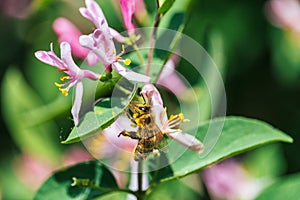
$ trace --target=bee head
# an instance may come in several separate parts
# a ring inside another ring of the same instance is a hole
[[[129,109],[133,114],[139,115],[142,115],[150,113],[150,105],[143,103],[145,104],[138,102],[132,102],[131,104],[130,102]]]

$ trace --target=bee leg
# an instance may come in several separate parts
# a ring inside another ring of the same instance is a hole
[[[133,139],[140,139],[140,137],[138,137],[137,132],[133,131],[129,131],[129,132],[125,130],[121,132],[118,136],[119,138],[122,134],[124,136],[129,137]]]
[[[134,127],[138,126],[137,125],[134,118],[127,112],[126,111],[126,115],[130,120],[133,124],[131,125]]]

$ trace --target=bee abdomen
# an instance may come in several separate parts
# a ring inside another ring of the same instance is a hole
[[[138,143],[135,149],[134,154],[134,160],[138,161],[146,159],[151,152],[152,152],[156,145],[156,136],[153,136],[153,137],[141,139]]]

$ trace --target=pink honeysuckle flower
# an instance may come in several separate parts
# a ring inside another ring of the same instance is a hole
[[[106,71],[110,72],[112,68],[121,75],[127,79],[132,81],[145,82],[150,82],[150,77],[134,72],[122,66],[119,62],[123,62],[125,65],[129,65],[131,61],[128,59],[122,60],[120,56],[116,54],[116,49],[107,25],[103,19],[102,21],[102,26],[100,29],[96,29],[93,34],[88,35],[84,35],[80,37],[80,44],[85,47],[91,50],[88,56],[88,60],[90,64],[94,64],[100,61],[100,62],[104,64]]]
[[[19,180],[29,188],[34,191],[36,191],[47,178],[51,173],[53,170],[57,168],[56,164],[53,163],[46,159],[38,157],[28,154],[23,154],[18,157],[15,158],[13,164],[13,169],[16,176]]]
[[[300,4],[298,0],[270,0],[267,5],[267,12],[268,16],[273,23],[278,26],[285,29],[295,31],[295,32],[300,33],[300,26],[299,22],[300,16]]]
[[[171,115],[169,119],[167,117],[166,111],[163,106],[163,102],[159,92],[158,91],[153,84],[146,84],[143,88],[141,92],[144,98],[149,104],[152,108],[151,108],[154,113],[156,122],[157,125],[160,130],[169,137],[179,143],[189,148],[190,150],[200,152],[203,148],[203,144],[199,141],[193,136],[183,132],[179,129],[177,128],[181,123],[185,121],[184,118],[183,114],[181,113],[177,115]]]
[[[77,163],[86,161],[91,160],[93,159],[91,155],[84,149],[79,147],[72,147],[66,151],[63,156],[63,165],[66,166],[71,166],[77,164]]]
[[[74,24],[67,19],[62,17],[60,17],[55,20],[53,24],[53,28],[54,32],[58,35],[59,41],[59,43],[66,42],[67,42],[71,45],[72,53],[77,57],[83,59],[85,59],[89,52],[90,51],[83,47],[82,47],[79,42],[79,38],[82,34]]]
[[[21,19],[26,19],[33,11],[32,7],[33,1],[23,0],[1,0],[0,3],[0,8],[1,14],[7,15],[7,16],[16,18]]]
[[[59,70],[67,74],[69,76],[62,76],[60,81],[69,80],[65,83],[61,84],[55,83],[56,86],[58,86],[63,95],[67,96],[70,88],[76,85],[75,93],[75,97],[72,108],[71,112],[76,126],[79,124],[79,114],[82,101],[83,91],[83,85],[81,79],[86,78],[93,80],[98,80],[101,76],[89,70],[81,70],[75,63],[71,55],[71,49],[70,44],[66,42],[62,42],[60,45],[61,53],[61,59],[57,57],[52,48],[52,46],[50,47],[50,51],[38,51],[34,54],[39,60],[47,64],[51,65],[55,67]]]
[[[126,29],[130,32],[128,33],[133,33],[135,28],[135,27],[132,22],[132,18],[135,11],[136,5],[136,0],[120,0],[121,11],[122,11],[124,22]]]
[[[134,14],[137,20],[140,21],[145,20],[145,19],[147,16],[147,12],[146,7],[144,1],[145,0],[135,0],[135,10]]]
[[[164,67],[157,81],[157,84],[163,86],[175,94],[177,97],[182,95],[183,92],[187,90],[187,87],[176,73],[175,70],[176,63],[178,62],[178,56],[174,54],[167,62]]]
[[[93,0],[86,0],[86,8],[79,8],[82,15],[93,22],[97,28],[92,34],[88,35],[84,35],[80,36],[79,41],[81,45],[91,51],[88,55],[87,60],[89,65],[93,66],[99,61],[105,65],[106,71],[110,72],[112,68],[117,72],[124,77],[129,80],[141,82],[149,82],[150,78],[144,75],[136,73],[123,67],[119,62],[123,62],[125,65],[129,65],[131,61],[128,59],[122,60],[120,56],[116,54],[115,44],[114,46],[113,38],[117,38],[121,36],[118,32],[108,27],[107,21],[101,9],[97,3]]]
[[[93,22],[93,23],[96,27],[98,29],[103,26],[106,26],[105,29],[106,27],[115,40],[121,43],[123,43],[128,39],[122,36],[122,35],[112,28],[108,26],[107,20],[106,19],[101,8],[99,6],[94,0],[87,0],[85,1],[86,7],[81,7],[79,10],[83,17],[87,18],[88,19]]]
[[[232,159],[230,159],[214,165],[207,168],[203,171],[203,179],[206,186],[210,194],[214,197],[218,199],[226,199],[230,200],[241,199],[249,200],[254,198],[259,192],[263,187],[264,183],[259,180],[252,177],[249,174],[238,162]]]
[[[120,138],[118,138],[118,134],[125,129],[129,129],[133,127],[130,126],[131,122],[124,113],[123,115],[119,116],[111,125],[103,130],[98,134],[91,138],[86,140],[85,143],[88,148],[91,152],[92,155],[97,158],[108,157],[115,157],[117,152],[121,151],[126,152],[130,155],[132,153],[137,142],[136,140],[132,140],[129,138],[124,137]],[[103,144],[99,144],[99,142],[101,143]]]

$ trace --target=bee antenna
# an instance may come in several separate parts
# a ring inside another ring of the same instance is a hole
[[[141,95],[143,99],[144,103],[146,103],[146,100],[144,96],[142,95]]]

